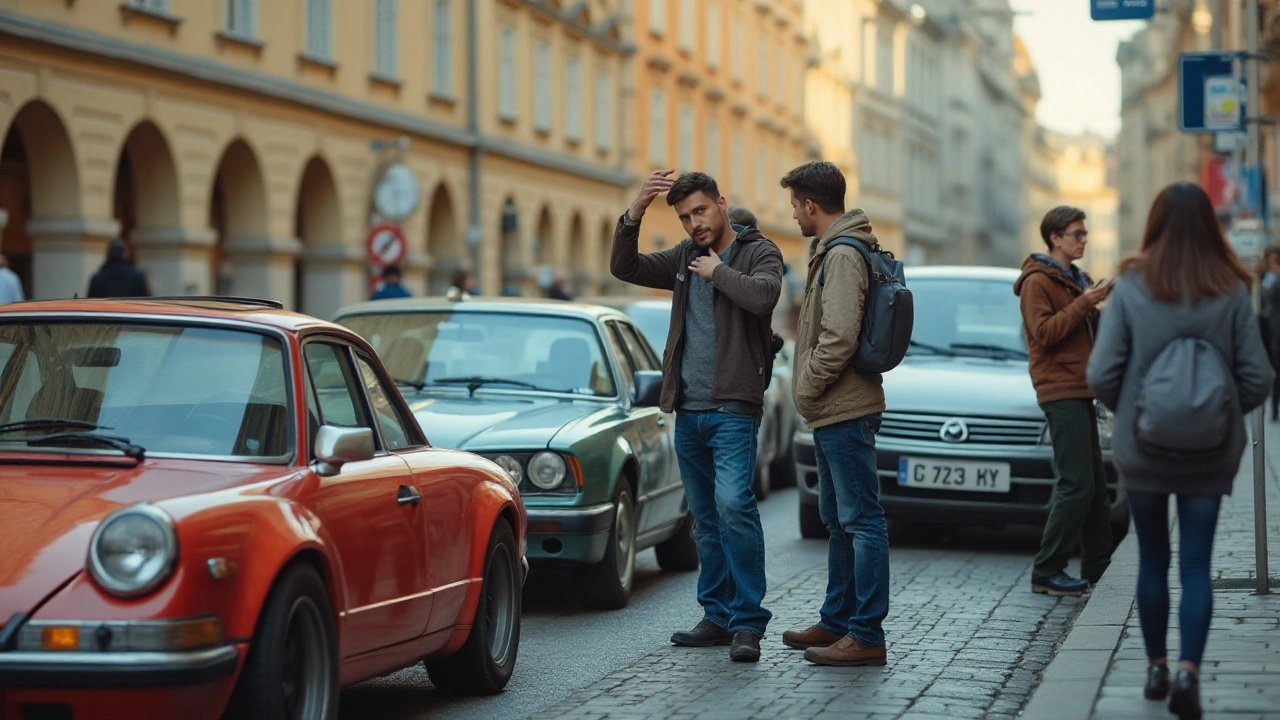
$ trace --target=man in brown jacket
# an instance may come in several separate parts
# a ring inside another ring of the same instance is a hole
[[[813,432],[818,472],[819,512],[829,531],[828,584],[818,623],[804,630],[787,630],[783,636],[784,645],[805,650],[804,659],[817,664],[837,666],[885,666],[886,650],[882,624],[889,610],[889,558],[885,515],[878,499],[875,441],[886,402],[879,376],[869,377],[856,372],[851,363],[858,344],[868,286],[867,266],[858,250],[849,246],[826,247],[836,238],[849,237],[873,247],[877,242],[866,216],[860,208],[844,212],[846,182],[840,170],[830,162],[812,162],[790,171],[780,182],[790,190],[794,216],[803,235],[816,237],[796,331],[793,391],[796,407]],[[816,282],[821,271],[824,283]]]
[[[781,291],[782,259],[779,249],[755,228],[731,224],[727,217],[727,204],[714,179],[703,173],[688,173],[672,182],[669,170],[652,173],[616,228],[610,266],[615,278],[642,286],[673,291],[670,330],[663,356],[662,410],[677,413],[675,444],[686,497],[695,521],[693,534],[701,564],[697,595],[705,616],[692,630],[675,633],[670,640],[678,646],[695,647],[729,644],[732,661],[757,662],[760,655],[759,643],[772,614],[761,605],[766,588],[763,528],[751,488],[765,387],[771,375],[773,353],[770,320]],[[672,248],[649,254],[638,253],[640,221],[650,204],[664,191],[690,237]]]
[[[1032,572],[1032,591],[1058,596],[1079,595],[1100,578],[1110,561],[1112,545],[1107,489],[1092,393],[1086,382],[1086,365],[1091,351],[1098,314],[1096,308],[1110,290],[1110,284],[1094,285],[1089,277],[1072,263],[1082,257],[1087,243],[1084,211],[1063,205],[1048,212],[1041,223],[1041,235],[1050,252],[1032,254],[1025,262],[1013,291],[1020,296],[1032,381],[1048,422],[1057,479],[1052,506]],[[1081,580],[1065,572],[1069,556],[1078,542],[1082,547]]]

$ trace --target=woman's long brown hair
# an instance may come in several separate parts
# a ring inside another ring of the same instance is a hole
[[[1150,294],[1159,301],[1173,303],[1184,300],[1196,305],[1201,299],[1214,297],[1231,292],[1239,280],[1249,287],[1253,278],[1226,242],[1209,197],[1199,186],[1189,183],[1178,183],[1167,186],[1155,199],[1150,210],[1139,253],[1120,263],[1120,273],[1134,271],[1141,275]]]

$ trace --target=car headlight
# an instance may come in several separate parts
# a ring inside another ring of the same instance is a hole
[[[1097,406],[1097,425],[1100,447],[1104,449],[1110,449],[1112,444],[1112,438],[1114,422],[1114,415],[1099,403]]]
[[[90,541],[87,569],[98,584],[111,594],[120,597],[135,597],[151,591],[164,582],[172,573],[178,554],[178,544],[172,520],[166,513],[152,506],[139,504],[122,509],[110,515],[99,524]]]
[[[1040,437],[1039,443],[1045,445],[1049,445],[1052,443],[1050,429],[1047,421]]]
[[[529,479],[534,486],[542,490],[551,490],[561,486],[567,474],[567,466],[563,457],[556,453],[550,452],[541,452],[533,456],[529,464]]]
[[[522,482],[524,475],[524,469],[520,461],[510,455],[500,455],[493,458],[494,462],[507,472],[514,482],[518,485]]]

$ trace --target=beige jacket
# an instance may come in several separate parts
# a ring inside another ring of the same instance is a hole
[[[879,378],[871,378],[855,372],[850,363],[857,347],[868,283],[866,265],[856,248],[841,246],[825,252],[826,244],[836,237],[851,237],[869,244],[877,243],[864,211],[855,208],[842,215],[815,244],[809,266],[805,292],[801,305],[796,333],[793,390],[796,407],[811,429],[884,412],[886,399]],[[820,287],[816,279],[825,262],[824,284]]]

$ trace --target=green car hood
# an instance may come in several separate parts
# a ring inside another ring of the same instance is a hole
[[[410,392],[405,395],[411,409],[431,444],[438,447],[476,452],[485,451],[535,449],[548,447],[555,436],[563,430],[604,409],[600,402],[508,395],[467,397],[454,394],[445,395],[417,394]]]

